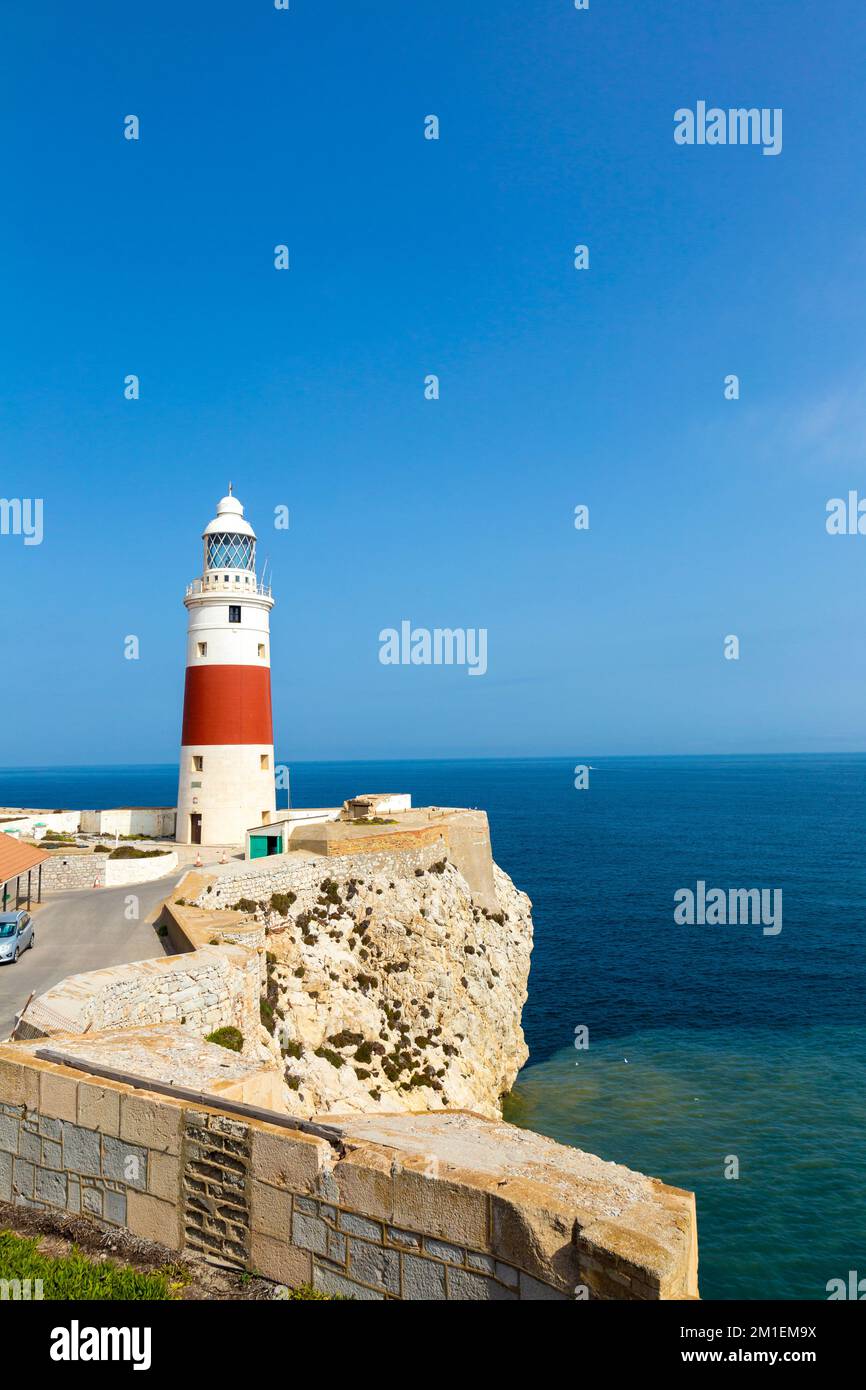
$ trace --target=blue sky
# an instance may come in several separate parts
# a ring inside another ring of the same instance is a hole
[[[0,219],[3,319],[0,496],[44,498],[44,542],[0,535],[4,679],[0,696],[0,764],[170,761],[179,743],[187,582],[200,572],[200,532],[231,477],[274,570],[273,673],[277,747],[285,759],[866,749],[861,593],[866,537],[828,537],[826,501],[866,485],[866,239],[862,156],[866,19],[855,1],[691,0],[685,5],[527,0],[293,0],[286,14],[263,0],[135,6],[6,0],[0,15],[4,207]],[[674,110],[697,103],[783,108],[783,152],[674,145]],[[417,625],[488,629],[489,672],[380,665],[378,632],[407,618]],[[275,244],[289,244],[291,271],[273,270]],[[590,270],[574,271],[574,244],[590,245]],[[126,373],[141,376],[141,400],[123,399]],[[123,139],[123,116],[140,116],[141,140]],[[727,633],[740,636],[740,661],[722,659]],[[139,635],[141,660],[123,660],[123,638]],[[572,527],[577,503],[590,505],[589,532]],[[277,504],[291,508],[290,531],[272,529]],[[441,399],[424,400],[426,374],[440,375]],[[740,375],[741,399],[724,400],[726,374]],[[439,142],[423,139],[424,116],[441,119]]]

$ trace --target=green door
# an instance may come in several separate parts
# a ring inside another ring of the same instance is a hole
[[[268,854],[268,837],[265,835],[254,835],[250,837],[250,856],[252,860],[261,857],[266,857]]]

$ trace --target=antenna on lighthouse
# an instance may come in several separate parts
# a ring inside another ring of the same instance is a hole
[[[233,495],[233,485],[230,479],[228,486],[228,495]]]

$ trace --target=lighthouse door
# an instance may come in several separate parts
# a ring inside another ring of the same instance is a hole
[[[192,813],[190,816],[190,844],[201,844],[201,820],[202,818],[200,813]]]

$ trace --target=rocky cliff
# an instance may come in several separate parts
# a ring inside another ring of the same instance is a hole
[[[266,1044],[284,1067],[287,1108],[296,1114],[467,1109],[498,1118],[500,1097],[509,1090],[527,1055],[521,1024],[532,940],[531,903],[496,865],[493,869],[497,911],[477,905],[461,872],[445,857],[403,875],[388,872],[340,871],[334,863],[323,865],[313,884],[275,897],[263,915],[268,928],[267,1002],[262,1013],[272,1034]]]

